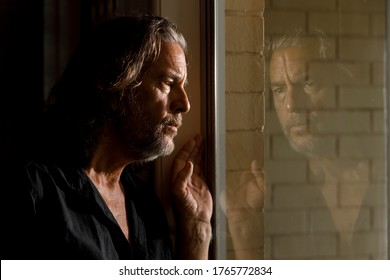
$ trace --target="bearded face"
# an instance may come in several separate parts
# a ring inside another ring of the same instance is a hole
[[[123,113],[120,117],[118,130],[126,151],[130,157],[146,161],[152,160],[159,156],[169,155],[174,149],[174,144],[173,139],[177,134],[178,130],[182,123],[182,114],[188,112],[190,108],[190,104],[184,88],[187,82],[187,68],[185,55],[181,47],[176,44],[164,43],[158,58],[150,67],[143,76],[141,83],[137,88],[132,100],[125,103]]]
[[[319,60],[317,48],[307,47],[291,47],[278,50],[273,53],[270,62],[270,83],[276,112],[283,131],[291,146],[295,151],[309,155],[313,155],[321,153],[321,136],[317,133],[322,124],[321,115],[321,109],[327,98],[329,98],[328,89],[322,81],[321,77],[311,70],[310,66],[311,62]]]

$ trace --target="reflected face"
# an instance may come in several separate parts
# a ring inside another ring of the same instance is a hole
[[[182,123],[182,114],[188,112],[190,108],[190,104],[185,90],[185,86],[187,82],[187,65],[185,55],[181,47],[176,44],[164,43],[157,61],[148,69],[144,75],[140,85],[137,90],[136,97],[134,104],[130,106],[127,114],[122,119],[121,125],[122,131],[122,137],[125,141],[125,145],[131,154],[146,161],[155,159],[156,157],[170,154],[174,148],[173,138],[177,135],[178,130]]]
[[[291,145],[297,152],[301,152],[307,154],[315,154],[319,144],[318,143],[319,138],[313,134],[319,124],[318,111],[326,97],[326,90],[321,83],[321,79],[310,70],[310,63],[314,60],[319,61],[318,47],[312,46],[306,46],[304,47],[291,47],[278,50],[272,53],[270,64],[270,81],[274,104],[283,131]]]

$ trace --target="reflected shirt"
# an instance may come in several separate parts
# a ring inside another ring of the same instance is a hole
[[[152,189],[125,169],[121,177],[121,181],[124,186],[127,216],[129,226],[130,242],[126,238],[111,212],[98,191],[83,169],[67,168],[33,162],[25,168],[26,173],[16,178],[19,183],[7,187],[10,192],[4,200],[10,210],[7,214],[2,214],[5,218],[5,235],[2,239],[2,259],[135,259],[172,259],[173,252],[167,220],[159,200]]]

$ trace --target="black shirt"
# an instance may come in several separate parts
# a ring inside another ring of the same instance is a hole
[[[23,175],[16,175],[3,190],[2,215],[4,224],[2,236],[2,259],[131,259],[171,259],[173,255],[169,229],[165,215],[160,203],[153,190],[147,186],[125,169],[122,175],[121,180],[125,190],[126,208],[131,239],[129,243],[100,194],[88,177],[83,169],[68,168],[32,162],[25,169]]]

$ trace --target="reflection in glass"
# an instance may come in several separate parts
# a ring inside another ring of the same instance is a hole
[[[293,29],[285,30],[270,27],[266,32],[267,40],[267,68],[269,109],[267,113],[266,137],[268,141],[265,165],[266,172],[265,239],[267,250],[266,258],[277,259],[382,259],[387,257],[385,159],[384,110],[384,85],[383,78],[384,58],[384,35],[367,25],[374,19],[384,16],[384,1],[370,0],[370,9],[354,6],[347,6],[342,1],[333,7],[334,13],[323,13],[317,6],[294,15],[308,18],[298,25],[296,18],[285,17],[284,22],[291,20]],[[269,7],[270,13],[274,16],[281,12],[282,6],[277,4]],[[326,22],[331,22],[331,26],[323,25],[316,15]],[[372,10],[378,7],[383,2],[383,10]],[[323,4],[330,1],[317,1]]]
[[[227,1],[225,13],[226,41],[226,186],[217,198],[226,218],[229,259],[386,259],[388,254],[386,158],[385,87],[385,57],[384,53],[385,33],[385,0],[343,0],[337,1],[266,0],[249,2]],[[261,34],[264,27],[264,41]]]

